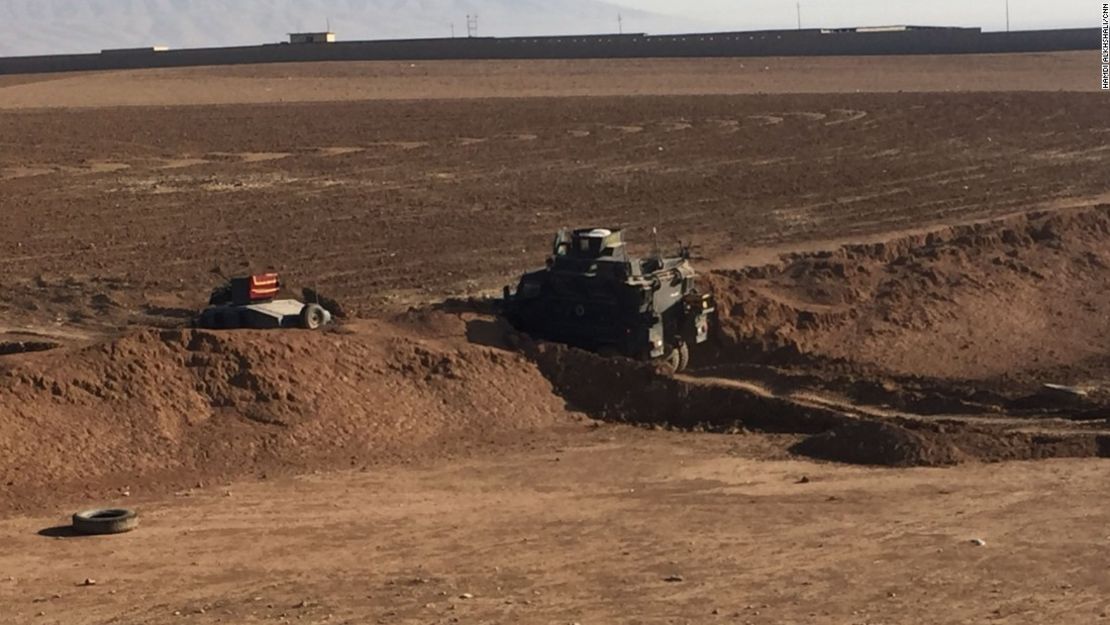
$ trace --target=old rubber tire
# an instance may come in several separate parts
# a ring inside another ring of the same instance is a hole
[[[89,535],[103,535],[124,533],[135,529],[139,522],[138,516],[135,511],[126,509],[93,509],[74,514],[72,518],[72,525],[74,530],[79,533]]]
[[[306,304],[302,310],[301,315],[301,325],[304,329],[311,330],[316,330],[324,325],[327,317],[326,311],[320,306],[316,304]]]

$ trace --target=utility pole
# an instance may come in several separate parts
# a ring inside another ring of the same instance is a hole
[[[456,36],[455,29],[455,25],[453,21],[450,25],[451,33],[451,37],[453,40]]]
[[[797,24],[798,30],[802,30],[802,21],[801,4],[800,0],[796,4],[797,12]]]
[[[1009,0],[1005,0],[1006,14],[1006,29],[1009,33],[1011,29],[1010,10],[1010,4]]]
[[[476,37],[478,33],[478,14],[471,15],[467,14],[467,27],[468,37],[471,38]]]
[[[622,14],[618,13],[618,19],[617,17],[618,25],[618,32],[619,34],[623,35],[623,19]]]

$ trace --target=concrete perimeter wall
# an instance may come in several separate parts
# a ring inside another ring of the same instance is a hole
[[[584,36],[394,40],[291,45],[273,44],[258,46],[175,50],[157,52],[149,50],[117,51],[109,53],[0,58],[0,74],[9,74],[261,63],[362,60],[538,59],[789,56],[940,54],[995,53],[1100,49],[1100,36],[1097,28],[1080,29],[983,33],[979,29],[937,28],[887,32],[825,32],[814,30],[733,32],[654,36],[640,34]]]

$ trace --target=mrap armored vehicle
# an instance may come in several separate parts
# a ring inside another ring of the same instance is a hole
[[[227,283],[213,290],[210,296],[209,305],[194,322],[197,327],[208,329],[237,329],[242,328],[263,329],[300,328],[315,330],[332,322],[332,314],[317,303],[306,303],[292,299],[276,299],[282,287],[278,274],[268,273],[232,278]]]
[[[699,291],[695,282],[696,274],[690,262],[688,248],[672,258],[658,254],[643,258],[632,257],[627,252],[621,229],[594,228],[560,232],[556,237],[552,254],[545,269],[525,274],[520,280],[515,292],[506,286],[502,304],[503,315],[513,327],[536,338],[564,343],[608,355],[620,355],[646,361],[659,361],[675,371],[684,370],[690,361],[690,346],[708,341],[711,316],[715,309],[712,296]]]

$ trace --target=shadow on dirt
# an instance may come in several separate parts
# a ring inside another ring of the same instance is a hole
[[[469,298],[450,298],[432,306],[431,310],[452,314],[461,314],[468,313],[484,315],[495,316],[500,313],[500,299],[484,297],[482,298],[471,297]]]
[[[762,394],[749,388],[681,380],[661,372],[655,365],[622,358],[606,358],[592,353],[555,344],[537,343],[525,340],[521,346],[569,405],[604,420],[647,425],[663,425],[676,428],[716,432],[728,432],[746,429],[780,433],[819,433],[849,421],[852,417],[841,412],[818,406],[802,406],[787,400]]]
[[[512,336],[514,331],[509,324],[501,319],[474,319],[466,322],[466,332],[467,340],[472,344],[504,350],[514,350],[515,346]]]
[[[152,316],[183,320],[187,321],[192,319],[197,316],[197,311],[192,309],[173,307],[167,307],[148,305],[144,309],[145,313]]]
[[[81,538],[89,538],[90,536],[77,532],[71,525],[62,525],[53,527],[45,528],[38,531],[36,535],[49,538],[60,538],[64,539]]]
[[[57,343],[46,341],[15,341],[13,342],[0,342],[0,356],[28,353],[42,352],[56,349],[61,346]]]

